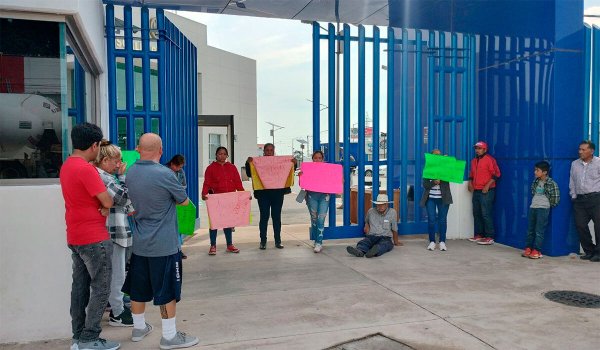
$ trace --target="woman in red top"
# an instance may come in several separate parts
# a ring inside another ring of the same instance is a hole
[[[235,166],[227,161],[228,155],[228,150],[224,147],[218,147],[216,151],[216,161],[210,164],[205,171],[205,177],[202,192],[202,199],[206,201],[208,198],[208,194],[215,194],[239,191],[244,191],[240,176]],[[232,228],[223,228],[226,239],[227,247],[226,252],[239,253],[239,249],[234,246],[232,242]],[[211,247],[210,245],[209,255],[216,255],[216,242],[217,230],[209,230]]]

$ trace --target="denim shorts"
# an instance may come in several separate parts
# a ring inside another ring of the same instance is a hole
[[[129,269],[122,291],[130,296],[131,300],[137,302],[148,302],[153,300],[153,305],[164,305],[174,300],[178,303],[181,298],[182,276],[182,268],[181,251],[175,254],[163,257],[144,257],[132,254]]]

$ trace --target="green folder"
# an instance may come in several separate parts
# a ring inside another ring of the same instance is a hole
[[[127,163],[126,170],[128,170],[139,158],[140,160],[140,155],[137,151],[133,150],[135,151],[122,151],[122,160]]]
[[[422,178],[440,180],[457,183],[463,183],[464,172],[466,165],[466,161],[462,160],[457,160],[456,158],[447,156],[437,155],[426,153],[425,156],[425,165]]]
[[[177,215],[178,229],[180,234],[187,235],[193,235],[195,230],[196,216],[196,207],[191,200],[187,206],[179,205],[176,206],[177,211]]]

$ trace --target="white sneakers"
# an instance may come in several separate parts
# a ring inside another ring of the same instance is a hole
[[[322,251],[322,244],[317,244],[319,243],[315,244],[314,249],[314,253],[318,253]]]
[[[436,247],[436,246],[435,242],[430,242],[428,246],[427,245],[427,250],[432,251],[434,251]],[[439,246],[440,251],[447,251],[447,248],[445,242],[441,242],[440,241]]]

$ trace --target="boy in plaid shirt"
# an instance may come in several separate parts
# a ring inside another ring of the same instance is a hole
[[[535,178],[531,186],[532,200],[528,215],[529,221],[526,242],[526,247],[521,256],[533,259],[538,259],[542,257],[541,250],[542,245],[550,211],[551,208],[557,206],[560,200],[560,193],[558,185],[548,175],[550,167],[549,163],[545,161],[541,161],[535,164],[534,172]]]
[[[125,271],[127,250],[132,244],[132,234],[127,215],[134,211],[129,199],[125,182],[126,163],[121,162],[121,153],[120,148],[103,139],[100,146],[100,151],[95,162],[98,171],[107,189],[108,194],[113,198],[114,206],[109,209],[106,224],[109,233],[113,244],[111,289],[109,299],[111,310],[109,318],[109,326],[132,327],[133,323],[131,311],[124,306],[122,288],[125,278]]]

